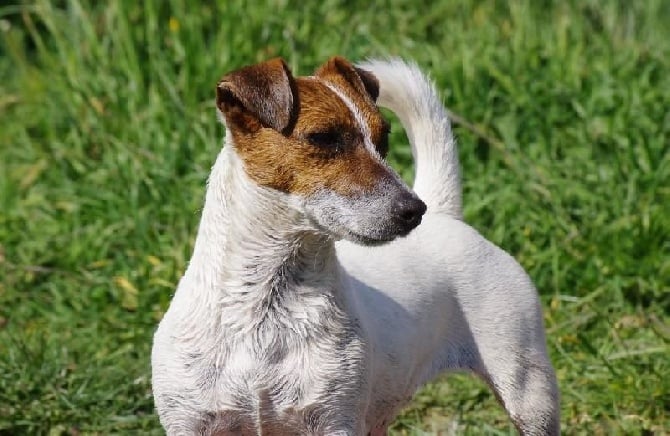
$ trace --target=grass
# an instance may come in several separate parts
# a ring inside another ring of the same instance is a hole
[[[38,1],[16,5],[0,4],[0,386],[0,435],[161,434],[151,398],[149,358],[152,334],[188,261],[203,199],[206,176],[221,143],[222,130],[213,114],[213,85],[224,72],[274,56],[283,56],[296,72],[307,73],[335,52],[356,60],[373,55],[399,55],[416,60],[435,79],[456,122],[464,179],[465,218],[486,236],[513,254],[530,273],[542,295],[549,346],[562,389],[562,418],[565,434],[662,434],[670,432],[670,32],[670,4],[666,1],[481,1],[469,0],[364,2],[328,0],[320,2],[269,1],[265,4],[236,1],[198,3],[182,0],[136,2]],[[449,376],[423,389],[393,427],[394,434],[511,434],[513,430],[489,391],[470,376]],[[411,177],[411,159],[401,128],[394,122],[391,160],[404,176]]]

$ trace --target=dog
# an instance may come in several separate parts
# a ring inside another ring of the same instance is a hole
[[[224,76],[216,88],[216,107],[226,129],[225,143],[212,169],[191,261],[155,334],[152,355],[153,394],[160,420],[169,435],[382,435],[418,388],[444,371],[467,370],[482,378],[491,388],[521,435],[559,434],[559,396],[555,374],[548,357],[540,304],[533,284],[517,261],[463,222],[459,162],[448,118],[432,82],[413,64],[397,59],[371,61],[355,66],[342,57],[332,57],[311,76],[294,77],[283,59],[275,59],[240,69]],[[389,125],[378,109],[385,106],[398,116],[408,135],[416,166],[415,187],[411,190],[387,164]]]

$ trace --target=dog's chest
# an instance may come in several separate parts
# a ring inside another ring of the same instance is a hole
[[[363,390],[366,366],[364,360],[363,343],[356,329],[332,320],[338,318],[333,316],[330,323],[319,323],[320,327],[311,331],[304,325],[296,332],[295,325],[261,325],[243,334],[221,331],[207,339],[189,344],[181,353],[184,380],[189,380],[190,390],[199,401],[208,432],[232,432],[236,434],[257,433],[262,427],[265,434],[322,434],[327,428],[353,427],[365,397]]]
[[[282,359],[270,364],[267,359],[272,357],[258,354],[237,345],[230,351],[229,358],[220,358],[218,362],[205,359],[193,366],[192,378],[200,381],[197,385],[204,402],[203,407],[208,417],[205,434],[219,432],[237,434],[307,434],[311,432],[304,417],[317,401],[323,390],[323,380],[318,374],[312,375],[307,362],[297,353],[287,353]]]

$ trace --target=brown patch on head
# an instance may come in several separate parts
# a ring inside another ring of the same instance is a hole
[[[307,197],[322,189],[328,189],[345,197],[372,190],[380,180],[391,176],[387,167],[366,148],[365,130],[369,132],[372,141],[383,156],[388,125],[379,112],[368,89],[372,83],[369,76],[362,80],[352,65],[340,58],[334,58],[320,68],[315,77],[293,78],[283,61],[277,60],[239,70],[224,77],[217,89],[217,105],[225,117],[237,154],[243,159],[248,176],[260,185]],[[358,117],[329,85],[334,87],[357,107]]]

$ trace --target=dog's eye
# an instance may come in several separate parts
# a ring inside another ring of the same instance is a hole
[[[317,147],[327,149],[331,151],[340,151],[343,145],[343,140],[342,136],[339,132],[335,131],[326,131],[322,132],[314,132],[307,135],[306,138],[309,143]]]

